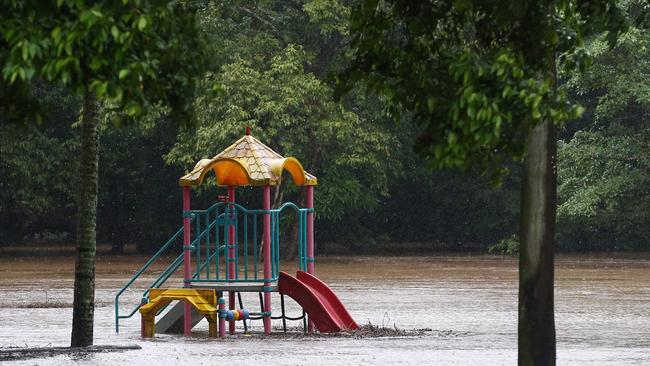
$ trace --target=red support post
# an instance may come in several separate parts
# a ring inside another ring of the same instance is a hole
[[[224,338],[226,333],[225,328],[225,299],[219,295],[218,304],[218,309],[219,319],[218,321],[219,337]]]
[[[269,290],[271,285],[270,279],[272,278],[271,271],[271,218],[269,213],[265,213],[263,219],[264,230],[263,239],[264,269],[264,312],[266,313],[263,318],[264,330],[266,335],[269,335],[271,330],[271,294]],[[270,197],[270,186],[267,185],[263,187],[263,210],[271,210]]]
[[[315,265],[314,260],[314,212],[308,212],[307,215],[307,270],[309,274],[314,274],[314,269]],[[313,210],[314,206],[314,185],[306,186],[306,204],[307,208]],[[313,333],[314,325],[310,318],[308,324],[308,333]]]
[[[183,263],[184,283],[184,287],[189,287],[191,279],[191,252],[190,248],[191,240],[191,230],[189,213],[190,207],[190,186],[183,186],[183,243],[184,259]],[[192,324],[191,315],[191,305],[187,302],[185,302],[184,309],[184,318],[183,327],[185,336],[189,336],[191,333]]]
[[[236,217],[234,205],[228,205],[229,214],[228,237],[228,275],[230,280],[235,280],[236,275],[235,260],[236,255],[235,250],[235,230],[234,221]],[[231,291],[228,292],[229,298],[229,310],[235,310],[235,292]],[[235,186],[228,186],[228,202],[235,202]],[[235,334],[235,320],[229,322],[229,334]]]
[[[308,261],[307,265],[308,273],[314,274],[314,269],[315,265],[314,260],[314,212],[307,212],[307,257]],[[307,208],[313,210],[314,206],[314,185],[306,186],[306,202]]]

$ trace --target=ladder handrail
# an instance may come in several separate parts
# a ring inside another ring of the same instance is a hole
[[[119,329],[117,319],[124,319],[131,318],[138,310],[142,304],[146,303],[150,288],[159,288],[169,277],[173,272],[179,268],[183,261],[184,253],[181,253],[165,270],[161,276],[156,279],[142,294],[142,299],[141,303],[134,308],[129,314],[125,315],[118,315],[116,318],[116,331],[120,330]],[[160,310],[161,312],[164,308]]]
[[[163,271],[159,277],[155,279],[153,283],[143,292],[142,296],[142,300],[141,304],[137,306],[127,315],[119,316],[119,319],[123,319],[132,317],[138,310],[142,304],[146,302],[148,298],[149,291],[153,288],[158,288],[162,286],[167,280],[183,263],[184,256],[184,252],[181,252],[173,262]],[[205,262],[202,267],[203,269],[209,262]],[[162,312],[166,307],[163,307],[158,313]],[[196,277],[198,271],[194,273]],[[190,247],[194,247],[193,243]],[[221,248],[222,251],[225,248]]]
[[[253,215],[270,214],[272,223],[272,232],[279,233],[280,228],[280,213],[288,208],[296,210],[298,217],[298,223],[299,269],[305,270],[308,260],[314,260],[306,256],[306,229],[307,213],[314,213],[314,208],[302,208],[291,202],[286,202],[274,209],[248,209],[234,202],[218,202],[203,210],[192,210],[184,211],[183,216],[190,218],[190,223],[200,220],[201,216],[207,216],[220,207],[228,205],[237,211],[241,211],[246,215]],[[134,274],[115,296],[115,320],[116,332],[119,333],[119,319],[131,318],[147,300],[150,288],[160,288],[183,263],[184,255],[184,250],[174,259],[142,294],[141,302],[129,313],[125,315],[119,315],[119,300],[121,295],[160,257],[183,235],[183,226]],[[218,225],[224,225],[228,222],[224,212],[212,221],[206,220],[206,227],[194,232],[194,237],[190,245],[191,250],[196,251],[200,250],[201,241]],[[273,235],[271,244],[272,266],[272,277],[276,278],[279,271],[279,236]],[[193,281],[200,282],[199,274],[220,252],[225,254],[226,248],[225,244],[216,248],[215,252],[210,254],[205,261],[201,261],[192,275]],[[217,282],[258,282],[263,281],[258,279],[253,280],[236,278],[232,279],[228,278],[223,280],[215,279],[210,280]],[[235,260],[239,257],[237,252]]]
[[[181,252],[172,262],[154,281],[142,294],[141,303],[134,308],[131,312],[126,315],[119,315],[119,297],[141,276],[143,272],[173,244],[180,236],[184,232],[182,227],[171,237],[145,264],[123,287],[115,296],[115,306],[116,332],[119,333],[119,319],[131,318],[138,310],[142,304],[146,302],[150,287],[151,288],[158,288],[163,285],[166,281],[180,266],[183,262],[184,256],[184,252]],[[207,228],[192,241],[190,247],[195,248],[195,243],[203,238],[206,231],[212,229],[214,225],[211,225]],[[194,221],[194,216],[192,216],[190,221]]]
[[[125,318],[129,318],[134,315],[139,308],[139,304],[129,315],[123,316],[119,315],[119,298],[155,261],[167,251],[172,244],[174,244],[183,233],[183,228],[181,227],[152,257],[146,262],[118,292],[115,297],[115,312],[116,332],[119,332],[119,319]],[[172,265],[177,262],[178,258],[183,256],[183,252],[181,255],[175,259],[172,263],[163,273],[163,275],[169,270]],[[143,299],[148,292],[148,288],[143,295]],[[167,278],[174,272],[172,270],[167,277]],[[162,276],[162,275],[154,282],[155,284]]]

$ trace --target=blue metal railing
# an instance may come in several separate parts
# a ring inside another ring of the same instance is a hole
[[[167,252],[172,245],[182,236],[183,232],[182,226],[131,278],[118,292],[115,297],[115,320],[116,332],[119,332],[119,320],[132,317],[139,308],[141,304],[139,304],[135,307],[126,315],[120,315],[119,310],[119,300],[121,296],[157,259]],[[146,302],[150,288],[158,288],[175,272],[183,261],[184,254],[182,252],[159,276],[143,293],[141,303]]]
[[[271,224],[271,276],[270,281],[277,281],[280,270],[280,238],[283,211],[295,210],[297,217],[298,268],[306,272],[309,259],[307,255],[307,214],[314,209],[301,208],[294,203],[288,202],[275,209],[268,210],[256,209],[250,210],[234,202],[219,202],[204,210],[191,210],[183,213],[191,218],[192,238],[190,249],[195,261],[195,270],[192,276],[192,282],[265,282],[264,276],[260,271],[261,244],[257,242],[264,236],[258,234],[260,226],[263,222],[263,215],[269,215]],[[125,315],[119,313],[119,298],[155,261],[172,248],[182,248],[182,240],[177,246],[173,246],[183,234],[182,227],[134,275],[115,296],[115,316],[116,332],[119,332],[119,320],[132,317],[143,303],[148,301],[149,288],[160,288],[180,267],[184,260],[183,251],[174,259],[142,294],[141,302]],[[234,277],[229,274],[228,263],[234,263]],[[233,249],[234,254],[231,258],[229,249]],[[234,237],[231,241],[230,229]]]
[[[307,215],[310,209],[302,208],[291,202],[285,203],[278,208],[269,210],[257,209],[248,209],[236,203],[219,202],[204,210],[188,210],[190,216],[196,219],[194,230],[200,233],[193,243],[196,260],[195,264],[197,269],[193,277],[192,282],[263,282],[264,278],[259,266],[261,254],[258,241],[262,238],[260,226],[264,221],[259,216],[270,215],[271,227],[271,281],[277,281],[280,269],[280,250],[282,214],[289,209],[297,212],[297,226],[298,261],[299,269],[306,270],[308,261],[307,254]],[[229,261],[235,266],[234,277],[231,278],[228,268]],[[231,227],[233,231],[234,241],[230,243],[228,232]],[[234,249],[234,258],[229,258],[228,249]]]

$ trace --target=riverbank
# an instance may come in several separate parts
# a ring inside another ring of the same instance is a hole
[[[324,243],[317,247],[316,257],[381,257],[388,256],[393,257],[432,256],[436,257],[447,256],[475,256],[488,255],[502,256],[498,252],[489,253],[487,247],[475,244],[453,244],[430,242],[382,242],[366,246],[360,245],[351,247],[336,243]],[[0,258],[37,257],[41,256],[48,257],[63,257],[74,256],[76,248],[75,242],[58,242],[35,241],[16,244],[6,244],[0,245]],[[610,258],[637,258],[650,259],[650,251],[646,252],[621,251],[615,252],[584,252],[557,252],[556,256],[560,258],[583,257]],[[111,244],[103,243],[97,243],[97,256],[149,256],[154,253],[139,253],[135,244],[128,244],[123,247],[123,253],[119,254],[113,253]]]

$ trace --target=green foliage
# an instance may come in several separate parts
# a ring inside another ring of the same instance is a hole
[[[102,101],[102,129],[114,146],[119,144],[110,138],[109,126],[137,116],[138,127],[150,131],[162,114],[173,113],[172,118],[182,125],[191,121],[191,102],[194,96],[194,83],[200,75],[206,62],[201,35],[195,17],[198,10],[193,2],[123,1],[119,2],[103,1],[91,2],[62,0],[55,2],[25,1],[2,1],[3,11],[0,15],[0,47],[4,50],[0,54],[0,107],[3,112],[0,122],[31,121],[35,117],[50,122],[63,116],[42,97],[33,87],[43,80],[65,87],[58,92],[64,96],[77,96],[83,94]],[[21,174],[36,178],[38,173],[25,173],[37,165],[29,157],[35,154],[47,155],[55,162],[73,168],[77,159],[68,152],[57,154],[44,144],[28,144],[22,151],[16,134],[5,147],[9,152],[4,160],[12,174]],[[39,190],[26,183],[10,182],[14,190],[29,192],[29,205],[36,207],[39,198],[52,200],[53,194],[46,189]],[[38,171],[59,177],[72,189],[81,185],[96,185],[92,182],[77,182],[74,168],[62,172],[47,170]],[[125,160],[132,163],[122,165],[132,169],[129,173],[106,182],[104,189],[116,186],[115,181],[127,182],[143,173],[133,173],[135,159]],[[66,120],[57,122],[62,126],[70,125],[79,112],[78,108]],[[108,162],[119,157],[124,150],[113,152],[108,147]],[[39,136],[40,131],[30,128],[23,141]],[[54,116],[39,114],[39,106]],[[118,227],[109,221],[106,226],[112,228]],[[2,208],[2,213],[14,210]],[[60,136],[60,132],[48,136]],[[130,143],[137,140],[126,138]],[[112,200],[114,204],[124,201]],[[85,164],[96,164],[87,160]],[[67,205],[74,200],[66,200]]]
[[[610,49],[607,44],[603,35],[595,38],[588,43],[585,48],[594,58],[594,65],[584,73],[572,73],[564,75],[569,78],[566,83],[566,88],[576,95],[577,99],[583,101],[593,101],[594,107],[592,111],[595,122],[601,127],[607,125],[609,121],[626,116],[631,119],[639,116],[629,111],[622,113],[631,106],[636,105],[641,106],[650,104],[650,85],[647,76],[650,72],[650,65],[647,60],[650,55],[650,39],[646,30],[631,26],[626,32],[622,34],[614,47]],[[628,4],[632,9],[636,1],[632,1]]]
[[[352,63],[339,79],[339,94],[361,79],[371,88],[386,96],[398,116],[407,110],[420,125],[417,149],[428,158],[433,167],[465,168],[476,165],[497,179],[503,171],[504,162],[511,158],[518,159],[523,156],[527,131],[541,120],[549,120],[558,124],[576,117],[581,113],[581,107],[571,104],[563,91],[554,88],[553,60],[557,54],[562,68],[574,69],[585,66],[589,60],[580,50],[584,37],[609,29],[610,41],[623,29],[625,19],[613,2],[535,1],[513,3],[509,1],[461,1],[415,2],[402,0],[384,1],[364,1],[353,11],[352,26],[354,54]]]
[[[237,2],[227,5],[211,2],[199,11],[198,31],[210,41],[193,46],[194,38],[173,47],[185,47],[164,57],[206,55],[211,61],[211,72],[186,97],[194,102],[198,117],[197,130],[178,130],[174,119],[165,101],[155,97],[141,106],[142,114],[130,119],[124,103],[111,98],[111,82],[133,88],[135,78],[146,67],[138,64],[100,73],[105,80],[112,74],[102,107],[99,202],[98,207],[98,240],[118,245],[135,242],[142,251],[155,248],[180,225],[178,177],[200,158],[212,156],[252,127],[252,134],[284,154],[295,156],[320,179],[316,190],[318,250],[328,251],[330,240],[359,253],[385,247],[385,241],[422,242],[424,246],[456,250],[485,250],[487,245],[506,237],[492,251],[512,251],[517,223],[519,182],[515,175],[504,178],[500,189],[491,189],[480,175],[482,170],[503,171],[491,158],[495,153],[510,170],[519,168],[509,157],[520,157],[526,128],[540,120],[555,110],[563,120],[580,112],[572,103],[580,103],[588,108],[581,119],[567,124],[559,150],[559,248],[563,250],[643,250],[648,244],[648,123],[648,33],[635,26],[623,34],[610,52],[607,35],[596,35],[572,52],[561,53],[559,78],[566,86],[556,95],[545,73],[538,78],[531,69],[520,68],[525,56],[511,48],[485,45],[495,34],[487,31],[496,20],[464,23],[473,13],[451,12],[463,23],[437,23],[445,33],[402,33],[428,26],[412,18],[401,28],[394,28],[391,39],[376,44],[377,52],[388,52],[383,64],[377,64],[372,81],[382,97],[355,88],[337,103],[331,100],[333,85],[327,75],[344,67],[351,42],[348,1],[315,0],[293,2]],[[64,66],[72,76],[68,87],[33,81],[46,78],[35,72],[28,84],[17,72],[14,83],[0,82],[0,100],[3,104],[0,125],[0,239],[14,241],[40,232],[73,232],[78,143],[70,126],[79,113],[79,97],[72,87],[73,64]],[[480,167],[464,175],[446,170],[431,172],[407,147],[420,135],[418,151],[430,154],[429,166],[466,168],[458,159],[468,159]],[[38,30],[25,15],[1,23],[1,47],[7,47],[6,30],[14,23],[25,39],[38,39]],[[5,123],[36,109],[39,104],[44,124],[20,129]],[[400,66],[394,58],[429,50],[434,35],[440,41],[434,57],[412,57]],[[104,17],[96,18],[92,26],[77,28],[108,31],[106,47],[112,47],[115,38]],[[124,28],[135,41],[149,35],[157,25],[147,23],[142,32],[135,22]],[[622,2],[631,19],[641,12],[641,1]],[[193,205],[203,207],[214,201],[214,190],[193,199]],[[9,59],[22,63],[22,46],[12,54],[0,53],[3,69]],[[285,200],[299,201],[301,197],[290,183],[282,186]],[[55,5],[40,2],[17,10],[27,15]],[[392,95],[414,87],[420,93],[402,102]],[[238,201],[259,199],[258,191],[238,190]],[[575,26],[560,22],[558,45]],[[508,1],[504,18],[522,10]],[[368,29],[385,35],[391,30],[373,26]],[[117,129],[111,127],[120,119],[132,122]],[[463,41],[458,48],[448,47],[457,37]],[[100,1],[90,7],[120,5]],[[385,2],[386,13],[400,10]],[[483,12],[488,5],[468,3]],[[51,45],[52,32],[45,32],[46,43]],[[45,64],[34,50],[35,63]],[[447,100],[453,101],[448,109],[440,109]],[[527,113],[525,122],[513,116]],[[102,64],[98,70],[108,70],[112,66]],[[577,21],[575,16],[558,20]],[[61,25],[61,32],[74,28]],[[568,95],[573,102],[561,102]],[[432,65],[437,71],[423,70]]]
[[[51,137],[46,133],[32,126],[26,132],[22,129],[4,125],[1,129],[2,142],[0,145],[2,160],[1,168],[3,179],[0,185],[0,190],[5,199],[14,201],[35,214],[40,214],[56,208],[55,192],[67,196],[71,193],[74,180],[70,174],[62,158],[70,156],[77,146],[73,141]],[[9,182],[18,182],[15,186]]]
[[[53,232],[70,231],[71,226],[61,222],[60,214],[73,212],[74,202],[74,185],[76,181],[73,171],[76,164],[67,160],[78,148],[76,141],[52,136],[52,130],[33,127],[0,126],[0,197],[0,224],[3,228],[0,242],[22,240],[24,235],[34,231],[34,225],[38,225],[41,229]]]
[[[348,35],[349,31],[349,22],[350,8],[346,6],[337,0],[312,0],[306,2],[303,7],[305,11],[309,16],[310,21],[314,24],[317,25],[322,35],[328,35],[335,31],[342,35]]]
[[[488,247],[488,252],[494,254],[500,254],[504,255],[517,256],[519,253],[520,244],[518,235],[512,235],[501,240],[496,244]]]
[[[566,142],[559,144],[559,198],[558,219],[560,226],[559,239],[561,247],[568,250],[637,250],[643,248],[650,237],[650,231],[645,229],[650,221],[649,211],[650,205],[648,186],[650,167],[650,131],[646,112],[650,105],[650,66],[648,62],[650,37],[645,30],[632,26],[623,34],[611,50],[607,47],[603,36],[593,38],[585,47],[594,57],[594,65],[584,73],[570,75],[565,87],[580,101],[589,106],[587,115],[589,124],[583,127],[584,121],[576,123],[580,130],[573,135],[568,134]],[[622,1],[629,18],[633,19],[643,5],[641,1]]]
[[[447,167],[462,168],[474,164],[481,166],[488,172],[500,173],[503,161],[491,159],[495,152],[497,156],[504,154],[519,160],[523,157],[527,132],[533,126],[545,119],[551,119],[557,123],[576,118],[582,111],[581,107],[570,104],[563,93],[553,89],[551,78],[537,78],[533,72],[526,78],[525,68],[515,56],[506,51],[502,53],[495,53],[495,60],[486,60],[484,56],[471,51],[460,55],[458,62],[451,63],[449,68],[454,82],[457,86],[454,95],[458,99],[447,112],[447,123],[439,122],[435,130],[427,131],[431,134],[444,134],[443,139],[432,145],[430,139],[420,140],[422,151],[428,156],[432,157],[432,165],[437,168]],[[436,107],[436,97],[429,97],[427,108],[432,112]],[[422,144],[430,145],[425,148]]]
[[[518,206],[518,182],[506,179],[498,189],[489,186],[488,182],[475,172],[464,174],[455,171],[445,170],[430,172],[422,165],[414,164],[407,168],[407,176],[391,185],[391,196],[385,200],[380,211],[371,216],[363,215],[366,225],[372,225],[373,231],[387,236],[389,240],[404,242],[437,243],[446,251],[484,250],[486,246],[516,231]],[[337,234],[341,235],[346,232],[339,230]]]
[[[74,213],[77,162],[75,157],[78,152],[78,141],[67,126],[76,116],[79,106],[78,99],[66,94],[64,89],[41,83],[32,88],[33,96],[43,107],[51,112],[42,126],[31,125],[21,126],[0,123],[0,192],[0,242],[13,242],[21,240],[28,235],[39,235],[45,232],[58,233],[71,233],[74,225],[69,219]]]
[[[7,117],[16,117],[31,113],[16,111],[16,98],[29,99],[29,83],[36,78],[62,83],[78,93],[89,89],[98,99],[117,104],[129,116],[137,116],[157,103],[168,105],[178,112],[189,114],[185,101],[192,96],[192,85],[202,66],[201,44],[194,18],[195,11],[188,4],[179,2],[125,1],[104,1],[90,2],[71,0],[47,1],[6,1],[1,4],[3,11],[0,15],[0,47],[3,51],[0,55],[1,80],[0,105],[11,113]],[[7,91],[21,92],[18,97],[11,96]]]
[[[576,134],[570,142],[560,144],[559,193],[561,200],[558,210],[558,219],[561,224],[561,241],[566,249],[590,250],[635,249],[643,247],[650,239],[650,230],[646,229],[650,218],[650,132],[647,127],[639,135],[624,131],[618,134],[589,131],[582,131]]]
[[[183,131],[179,136],[179,140],[167,157],[168,162],[177,163],[189,168],[201,158],[214,156],[233,141],[242,135],[246,126],[250,126],[252,134],[286,156],[297,156],[306,169],[318,177],[319,183],[316,198],[320,218],[341,219],[345,212],[352,210],[370,210],[377,206],[381,196],[387,194],[390,172],[399,167],[392,149],[399,146],[398,141],[378,125],[368,124],[357,114],[332,100],[332,89],[313,74],[306,71],[304,65],[311,61],[301,46],[290,45],[269,59],[258,69],[249,60],[241,60],[223,66],[220,73],[211,75],[206,81],[206,93],[195,102],[199,122],[197,128]],[[216,95],[209,89],[214,85],[218,87]]]
[[[130,124],[121,128],[107,128],[103,131],[102,142],[104,148],[100,156],[98,215],[98,236],[102,241],[111,243],[114,249],[119,252],[126,243],[135,244],[139,252],[155,250],[169,238],[181,225],[180,211],[180,188],[176,184],[179,172],[175,167],[168,166],[163,159],[163,155],[167,153],[175,141],[178,128],[174,122],[167,118],[160,118],[154,126],[147,123]]]
[[[570,142],[561,144],[561,151],[563,159],[560,164],[560,169],[566,176],[562,181],[560,193],[569,197],[560,207],[559,211],[560,215],[574,216],[588,218],[598,216],[602,211],[609,212],[617,212],[622,208],[617,206],[637,195],[624,194],[643,186],[647,179],[647,168],[650,167],[649,148],[646,138],[640,139],[627,136],[605,136],[601,133],[588,131],[581,131],[575,135]]]
[[[374,209],[388,192],[389,177],[400,172],[400,141],[391,133],[395,128],[388,124],[367,124],[368,120],[387,121],[382,105],[371,96],[360,94],[351,97],[344,103],[333,102],[332,87],[323,79],[328,70],[336,67],[341,39],[347,28],[347,7],[338,1],[306,1],[302,2],[256,3],[227,6],[212,4],[204,13],[202,25],[211,38],[209,52],[219,66],[207,75],[201,86],[201,94],[195,101],[198,124],[196,129],[181,132],[177,143],[166,157],[168,162],[190,169],[198,159],[213,156],[243,134],[246,126],[250,126],[254,136],[286,156],[296,156],[306,169],[318,177],[319,185],[315,196],[319,219],[341,220],[346,213]],[[282,191],[286,193],[285,200],[301,200],[292,184],[283,184]]]

